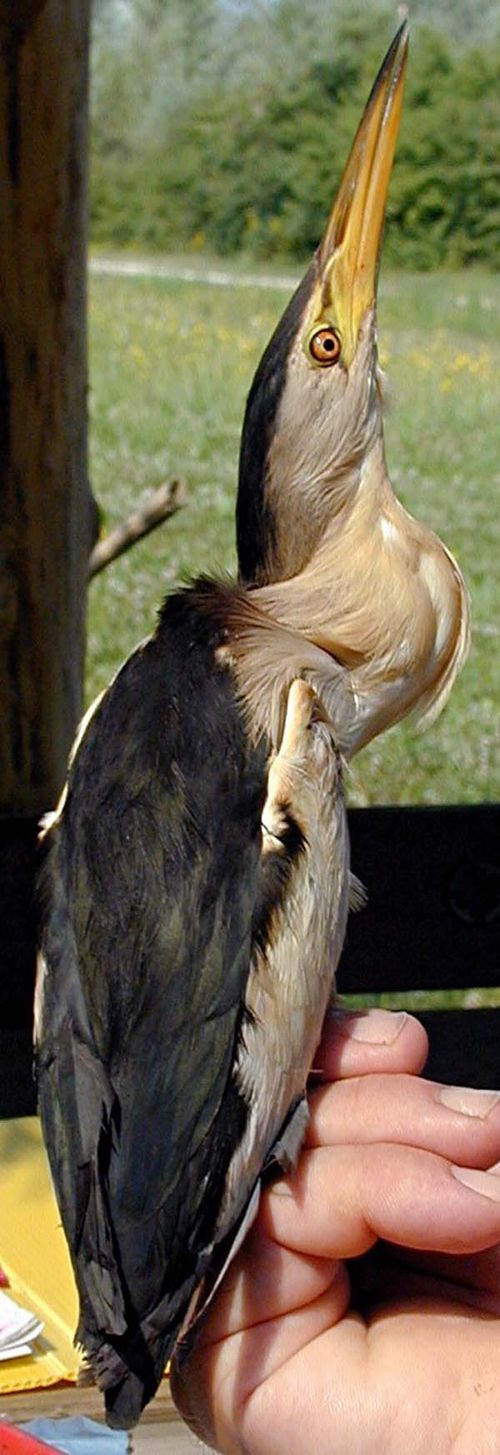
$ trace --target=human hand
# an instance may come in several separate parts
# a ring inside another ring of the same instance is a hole
[[[187,1362],[173,1370],[172,1389],[182,1415],[207,1444],[234,1455],[440,1455],[496,1455],[500,1450],[500,1166],[487,1172],[500,1157],[500,1100],[492,1094],[445,1088],[417,1079],[426,1055],[426,1035],[414,1019],[372,1011],[359,1018],[336,1014],[328,1019],[316,1060],[325,1084],[312,1085],[310,1131],[295,1174],[274,1184],[263,1197],[258,1220],[226,1277]]]

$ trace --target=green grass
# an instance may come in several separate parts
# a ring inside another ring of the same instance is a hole
[[[131,510],[145,490],[174,475],[186,480],[190,502],[180,514],[96,579],[90,590],[87,690],[89,700],[101,688],[138,641],[153,628],[156,608],[167,590],[189,573],[235,568],[234,507],[239,434],[244,403],[256,362],[285,304],[284,292],[149,279],[92,277],[90,287],[91,429],[91,479],[108,530]],[[379,314],[381,358],[388,371],[392,397],[386,417],[387,454],[392,481],[404,504],[438,531],[459,559],[472,592],[473,642],[470,657],[441,720],[421,736],[405,723],[368,748],[352,767],[349,790],[353,803],[475,801],[498,797],[500,779],[497,729],[499,625],[494,593],[498,556],[498,314],[500,279],[473,272],[450,275],[383,274]]]

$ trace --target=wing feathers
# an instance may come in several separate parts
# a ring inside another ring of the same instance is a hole
[[[251,972],[273,930],[275,912],[286,891],[289,860],[298,863],[307,840],[288,810],[277,872],[274,853],[263,854],[261,819],[267,788],[270,744],[261,727],[254,734],[225,648],[227,589],[180,592],[165,605],[157,634],[127,662],[89,720],[70,769],[67,794],[59,816],[45,836],[45,921],[41,949],[46,968],[40,995],[40,1105],[53,1173],[82,1301],[79,1334],[105,1395],[110,1424],[131,1425],[154,1391],[195,1288],[214,1260],[214,1243],[235,1231],[220,1219],[229,1168],[249,1126],[248,1090],[236,1068],[253,1020],[246,996]],[[258,1145],[251,1166],[244,1163],[231,1191],[232,1221],[238,1225],[259,1173]],[[272,637],[272,622],[251,615],[251,631]],[[261,1150],[264,1157],[283,1110],[269,1110],[269,1135]]]
[[[266,744],[251,745],[229,670],[215,660],[221,632],[197,613],[187,594],[174,600],[156,636],[128,661],[89,721],[70,771],[67,796],[60,819],[45,836],[47,909],[42,948],[47,967],[44,983],[39,1056],[40,1104],[53,1172],[82,1302],[79,1334],[107,1397],[113,1422],[129,1422],[154,1391],[186,1305],[209,1260],[228,1162],[247,1122],[245,1097],[232,1080],[252,946],[252,915],[260,859],[260,814],[266,783]]]

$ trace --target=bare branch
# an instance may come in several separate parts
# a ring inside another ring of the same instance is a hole
[[[95,545],[89,557],[89,579],[91,579],[145,536],[155,529],[185,504],[185,487],[181,481],[175,479],[165,483],[147,497],[142,506],[131,514],[117,527]]]

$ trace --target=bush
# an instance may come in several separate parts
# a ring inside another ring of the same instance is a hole
[[[375,69],[387,39],[387,16],[375,7],[368,14],[349,10],[338,26],[331,64],[319,52],[327,15],[326,0],[281,0],[273,11],[249,8],[239,42],[234,29],[221,33],[222,12],[207,0],[190,0],[191,20],[205,18],[203,57],[193,67],[193,31],[171,26],[175,7],[165,10],[160,2],[143,15],[140,46],[131,31],[128,50],[121,35],[121,50],[101,53],[97,71],[92,138],[91,233],[96,240],[118,244],[135,243],[158,249],[188,248],[202,236],[208,248],[225,255],[242,249],[256,257],[288,256],[301,259],[316,246]],[[500,112],[498,104],[499,47],[455,50],[442,32],[421,27],[414,38],[400,142],[390,191],[387,260],[395,264],[422,269],[480,262],[495,266],[500,204]],[[212,53],[207,41],[210,26],[214,27]]]

